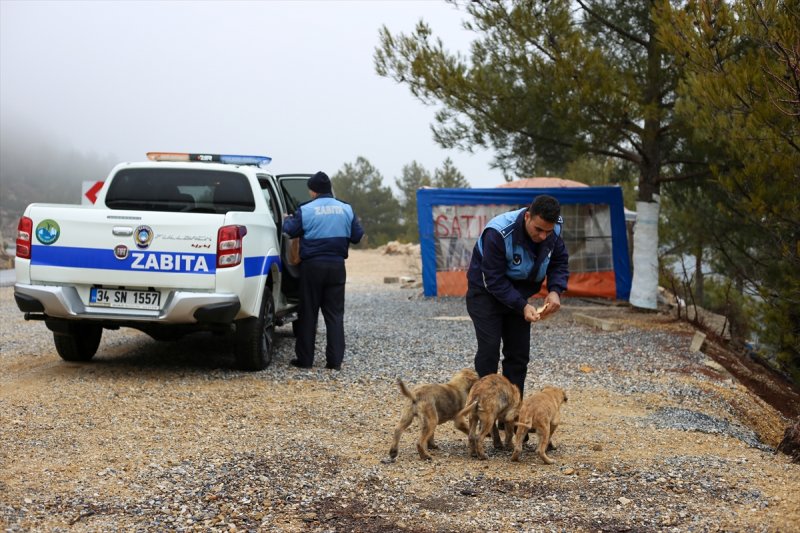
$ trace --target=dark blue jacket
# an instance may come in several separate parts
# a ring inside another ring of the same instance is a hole
[[[359,242],[365,233],[351,206],[345,202],[336,199],[330,194],[320,194],[318,197],[301,205],[294,215],[285,219],[283,223],[283,231],[291,237],[302,237],[300,243],[300,260],[319,260],[335,262],[343,262],[348,256],[349,244]]]
[[[548,291],[554,291],[560,294],[566,290],[569,275],[568,262],[568,253],[562,237],[553,232],[541,243],[534,243],[525,230],[524,223],[525,208],[521,210],[500,215],[491,220],[484,230],[473,250],[467,277],[469,287],[487,291],[505,305],[522,313],[528,299],[540,290],[542,282],[542,273],[546,274]],[[507,259],[507,249],[512,249],[516,253],[525,254],[517,265],[510,265]],[[527,275],[523,278],[519,274],[519,264],[526,265]]]

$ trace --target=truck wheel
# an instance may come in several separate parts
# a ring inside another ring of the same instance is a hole
[[[88,324],[76,324],[68,325],[67,333],[53,333],[54,341],[56,349],[60,357],[66,361],[88,361],[92,359],[96,352],[100,342],[102,334],[102,327],[98,325]]]
[[[243,319],[236,322],[235,355],[238,368],[247,371],[256,371],[265,369],[271,362],[274,345],[275,315],[275,307],[271,290],[267,288],[263,294],[261,310],[259,316]]]

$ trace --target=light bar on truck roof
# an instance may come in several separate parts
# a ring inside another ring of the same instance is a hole
[[[271,162],[271,157],[266,156],[244,155],[211,154],[189,153],[161,152],[147,152],[148,159],[155,161],[190,162],[194,161],[199,162],[218,162],[226,164],[265,166]]]

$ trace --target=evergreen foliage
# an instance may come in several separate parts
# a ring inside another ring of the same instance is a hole
[[[496,151],[495,165],[505,172],[508,179],[540,173],[562,173],[568,163],[585,154],[617,158],[638,169],[639,200],[652,201],[662,183],[683,178],[686,172],[705,171],[701,160],[698,169],[688,168],[693,162],[685,157],[686,132],[674,115],[674,91],[679,73],[654,37],[657,27],[653,16],[662,2],[647,1],[607,0],[594,2],[562,0],[527,0],[513,2],[473,1],[463,7],[471,19],[464,26],[476,34],[469,57],[448,52],[426,23],[420,21],[411,35],[394,35],[384,26],[380,34],[381,42],[374,55],[377,73],[407,85],[415,97],[428,104],[442,104],[433,128],[436,141],[444,147],[471,151],[476,145]]]
[[[454,165],[451,159],[449,157],[444,160],[442,168],[437,168],[434,172],[434,177],[432,183],[432,187],[443,188],[471,188],[469,183],[463,175]]]
[[[336,197],[351,204],[361,222],[367,237],[364,246],[374,247],[379,246],[397,238],[402,229],[400,221],[402,216],[400,204],[388,186],[384,186],[382,175],[366,158],[359,156],[354,163],[346,163],[331,179],[333,188],[336,193]]]
[[[720,193],[715,206],[720,211],[716,219],[727,222],[704,225],[727,277],[741,282],[743,291],[756,295],[760,313],[755,323],[760,339],[777,357],[777,362],[800,382],[800,211],[800,48],[800,4],[795,0],[742,1],[734,2],[688,2],[684,9],[666,9],[658,38],[678,57],[685,75],[678,89],[680,97],[677,111],[691,126],[695,141],[709,145],[715,187]]]
[[[400,203],[404,226],[399,238],[407,242],[415,242],[419,240],[416,193],[419,188],[431,186],[432,182],[430,174],[424,167],[415,161],[408,165],[404,165],[401,178],[394,180],[401,194]]]

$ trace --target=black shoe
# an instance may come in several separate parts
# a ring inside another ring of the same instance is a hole
[[[300,368],[307,369],[312,368],[312,365],[305,365],[300,362],[300,360],[295,358],[290,361],[290,364],[295,367]]]
[[[341,370],[341,364],[335,364],[327,363],[325,367],[327,369],[339,371]]]

